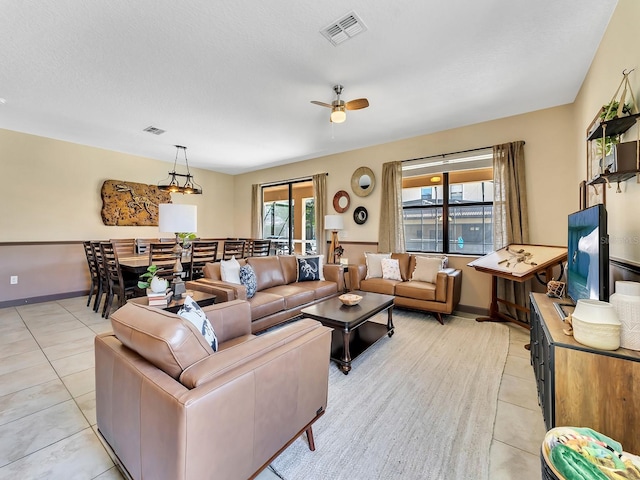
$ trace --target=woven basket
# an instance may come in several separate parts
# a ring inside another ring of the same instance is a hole
[[[565,477],[560,474],[554,467],[552,464],[543,448],[541,448],[540,456],[541,460],[542,474],[542,480],[565,480]]]

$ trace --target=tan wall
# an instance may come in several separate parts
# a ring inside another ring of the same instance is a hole
[[[0,129],[0,156],[3,186],[0,190],[0,242],[75,240],[142,237],[158,237],[158,227],[104,226],[99,213],[102,206],[100,191],[103,181],[110,179],[152,184],[164,179],[172,167],[171,163]],[[198,205],[198,234],[207,237],[227,236],[233,234],[233,212],[225,206],[233,194],[233,176],[197,169],[192,169],[196,180],[203,188],[204,194],[192,196],[172,194],[172,202]],[[167,156],[171,161],[174,153],[170,144],[167,148]],[[176,169],[184,171],[184,164]]]
[[[620,0],[601,43],[590,69],[575,102],[576,120],[574,127],[574,137],[579,149],[575,162],[575,181],[585,180],[587,175],[586,164],[586,129],[602,105],[609,103],[622,79],[622,70],[636,69],[629,77],[633,92],[637,100],[640,92],[640,42],[637,35],[637,26],[640,19],[640,3],[636,0]],[[640,185],[633,179],[621,184],[622,193],[615,193],[615,186],[606,193],[606,206],[608,214],[608,226],[610,237],[610,256],[640,264],[640,216],[636,213],[640,200]],[[623,140],[630,141],[637,139],[638,132],[635,126],[630,130]],[[627,94],[627,103],[631,98]]]
[[[339,190],[348,191],[351,197],[351,206],[345,214],[345,229],[340,232],[340,240],[345,243],[345,254],[350,261],[362,259],[362,252],[372,250],[371,245],[349,245],[348,242],[377,242],[380,204],[380,191],[379,184],[383,163],[481,147],[518,140],[525,140],[527,190],[532,244],[566,245],[566,215],[578,208],[578,186],[575,181],[569,186],[566,179],[572,177],[576,152],[575,144],[570,141],[573,125],[573,106],[562,106],[554,108],[409,139],[245,174],[235,177],[236,235],[247,236],[250,232],[250,193],[252,184],[290,179],[328,171],[327,186],[328,196],[326,208],[328,213],[333,213],[332,197]],[[479,308],[488,308],[490,300],[490,279],[465,265],[475,257],[461,256],[450,260],[452,265],[463,270],[463,284],[461,304]],[[372,194],[364,198],[355,195],[350,188],[351,175],[359,166],[368,166],[374,171],[377,183]],[[369,211],[369,220],[363,225],[357,225],[352,218],[353,210],[362,204]]]
[[[6,241],[18,244],[26,242],[62,242],[116,238],[147,237],[158,237],[158,227],[103,226],[100,214],[102,204],[100,190],[104,180],[111,179],[153,184],[165,178],[172,167],[171,163],[0,129],[0,160],[3,186],[0,191],[0,302],[87,290],[89,288],[86,262],[81,244],[43,244],[3,245]],[[192,196],[173,194],[173,202],[198,204],[198,235],[205,237],[225,237],[233,235],[233,210],[228,206],[233,194],[233,176],[192,168],[196,181],[203,186],[204,195]],[[18,285],[10,285],[11,275],[18,275]],[[168,145],[167,156],[172,161],[173,147]]]

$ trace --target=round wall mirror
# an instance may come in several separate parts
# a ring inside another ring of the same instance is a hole
[[[337,213],[342,213],[348,210],[350,203],[350,197],[348,193],[344,190],[340,190],[334,195],[333,202],[333,207]]]
[[[351,180],[351,186],[354,193],[361,197],[366,197],[373,191],[375,184],[375,177],[373,171],[367,167],[358,167],[353,174]]]

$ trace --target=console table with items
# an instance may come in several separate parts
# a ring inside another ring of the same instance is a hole
[[[566,325],[552,304],[559,301],[541,293],[531,293],[531,360],[537,384],[539,401],[547,430],[557,426],[578,426],[591,428],[619,441],[627,452],[640,453],[640,356],[640,352],[622,348],[612,351],[597,350],[578,343],[573,337],[564,334],[563,329]]]

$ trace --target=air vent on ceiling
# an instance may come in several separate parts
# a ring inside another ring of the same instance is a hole
[[[320,33],[326,38],[335,46],[367,30],[366,26],[354,11],[352,11],[336,21],[321,30]]]
[[[143,131],[154,134],[155,135],[160,135],[166,132],[164,130],[156,127],[150,126],[146,128]]]

